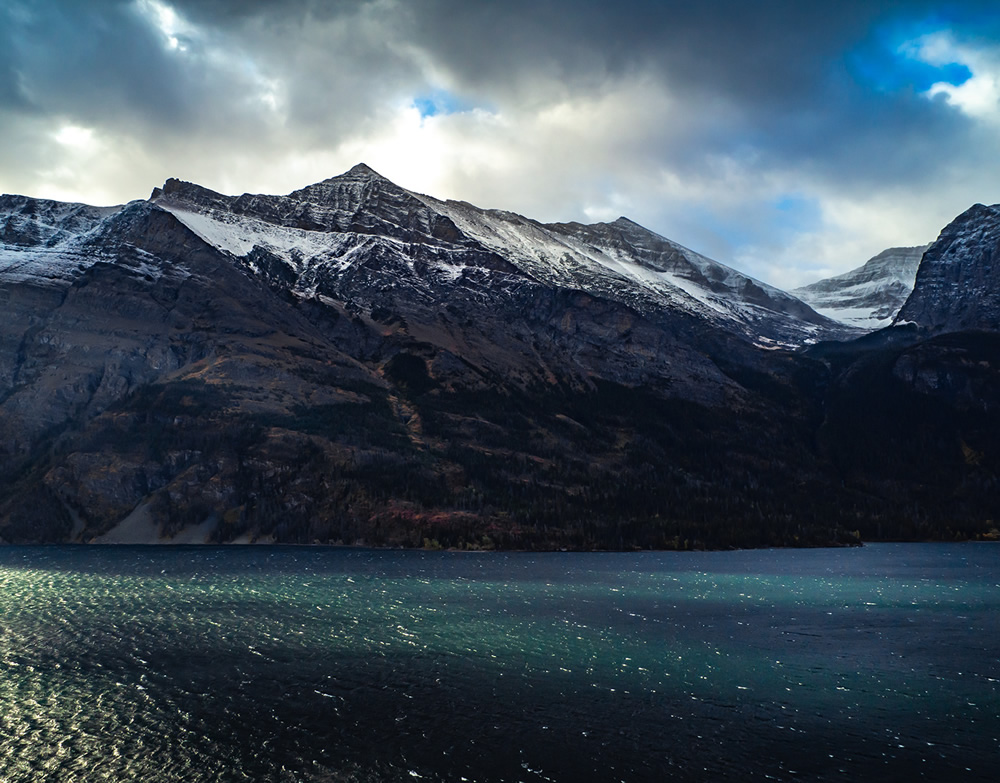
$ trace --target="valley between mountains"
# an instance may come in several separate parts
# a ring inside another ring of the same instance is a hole
[[[1000,207],[976,205],[958,217],[927,247],[889,249],[853,272],[787,293],[698,254],[631,222],[543,224],[522,216],[414,193],[362,166],[284,196],[219,194],[193,184],[170,179],[148,199],[108,208],[0,195],[0,538],[3,542],[182,543],[266,542],[491,549],[603,549],[845,545],[867,540],[996,538],[1000,507]]]

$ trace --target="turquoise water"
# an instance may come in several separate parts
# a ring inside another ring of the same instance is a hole
[[[777,550],[703,553],[477,554],[298,548],[207,548],[73,547],[0,549],[0,781],[328,781],[995,780],[1000,748],[1000,547],[988,544],[887,544],[847,550]]]

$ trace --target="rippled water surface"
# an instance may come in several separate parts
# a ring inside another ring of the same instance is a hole
[[[0,781],[329,781],[996,780],[1000,748],[1000,545],[870,545],[860,550],[750,551],[717,553],[477,554],[288,548],[0,548]]]

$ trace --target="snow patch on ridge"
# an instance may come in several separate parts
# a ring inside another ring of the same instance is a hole
[[[282,259],[299,274],[305,269],[304,259],[320,256],[338,255],[344,252],[346,243],[342,235],[280,226],[247,216],[205,214],[167,205],[161,207],[173,214],[179,221],[209,244],[238,258],[247,257],[256,246],[264,249]]]
[[[585,278],[593,283],[604,283],[623,291],[631,283],[667,299],[673,304],[687,308],[703,305],[707,310],[722,313],[726,310],[711,299],[702,288],[668,273],[655,271],[617,253],[611,254],[606,250],[554,232],[517,214],[495,210],[484,211],[460,202],[441,202],[425,196],[417,196],[426,204],[452,220],[462,232],[478,241],[491,250],[507,258],[533,277],[564,287],[579,287]]]

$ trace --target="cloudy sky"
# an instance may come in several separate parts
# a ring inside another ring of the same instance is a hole
[[[0,5],[0,191],[106,205],[141,198],[172,175],[227,193],[282,193],[345,171],[360,160],[411,190],[517,211],[544,221],[602,221],[624,215],[700,252],[786,288],[852,268],[888,246],[928,243],[949,220],[975,202],[1000,203],[1000,14],[995,2],[764,1],[392,0],[4,0]]]

